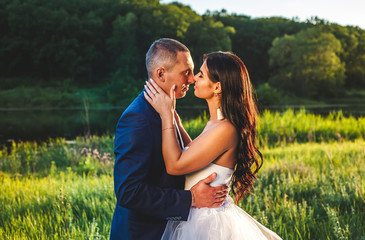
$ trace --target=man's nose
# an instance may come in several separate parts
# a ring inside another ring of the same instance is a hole
[[[192,74],[190,74],[188,79],[188,83],[191,84],[195,82],[194,75]]]

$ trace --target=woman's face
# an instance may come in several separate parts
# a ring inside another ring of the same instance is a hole
[[[206,65],[206,61],[204,61],[204,62],[200,69],[199,73],[198,73],[194,76],[195,84],[194,89],[194,93],[196,97],[204,99],[208,99],[213,98],[214,94],[214,90],[215,88],[217,83],[212,82],[209,78],[208,75],[208,69]]]

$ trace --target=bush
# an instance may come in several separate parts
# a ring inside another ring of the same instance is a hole
[[[261,106],[265,106],[282,104],[283,102],[282,103],[283,94],[276,89],[269,85],[269,83],[265,83],[259,85],[256,90],[258,100],[258,104]]]

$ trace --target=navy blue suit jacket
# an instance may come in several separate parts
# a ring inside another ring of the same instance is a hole
[[[184,184],[184,176],[172,176],[167,174],[162,155],[161,120],[159,115],[145,99],[142,92],[131,104],[124,112],[118,122],[116,130],[114,151],[116,158],[114,169],[114,188],[117,201],[112,223],[110,239],[147,239],[149,240],[160,239],[166,226],[167,220],[187,220],[191,204],[191,192],[183,190]]]

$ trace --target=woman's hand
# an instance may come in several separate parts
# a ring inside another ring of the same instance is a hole
[[[174,84],[170,90],[170,96],[169,96],[151,79],[147,82],[146,82],[144,95],[146,99],[160,115],[162,117],[166,115],[171,116],[171,114],[174,115],[175,105],[176,104],[175,91],[176,86]]]

